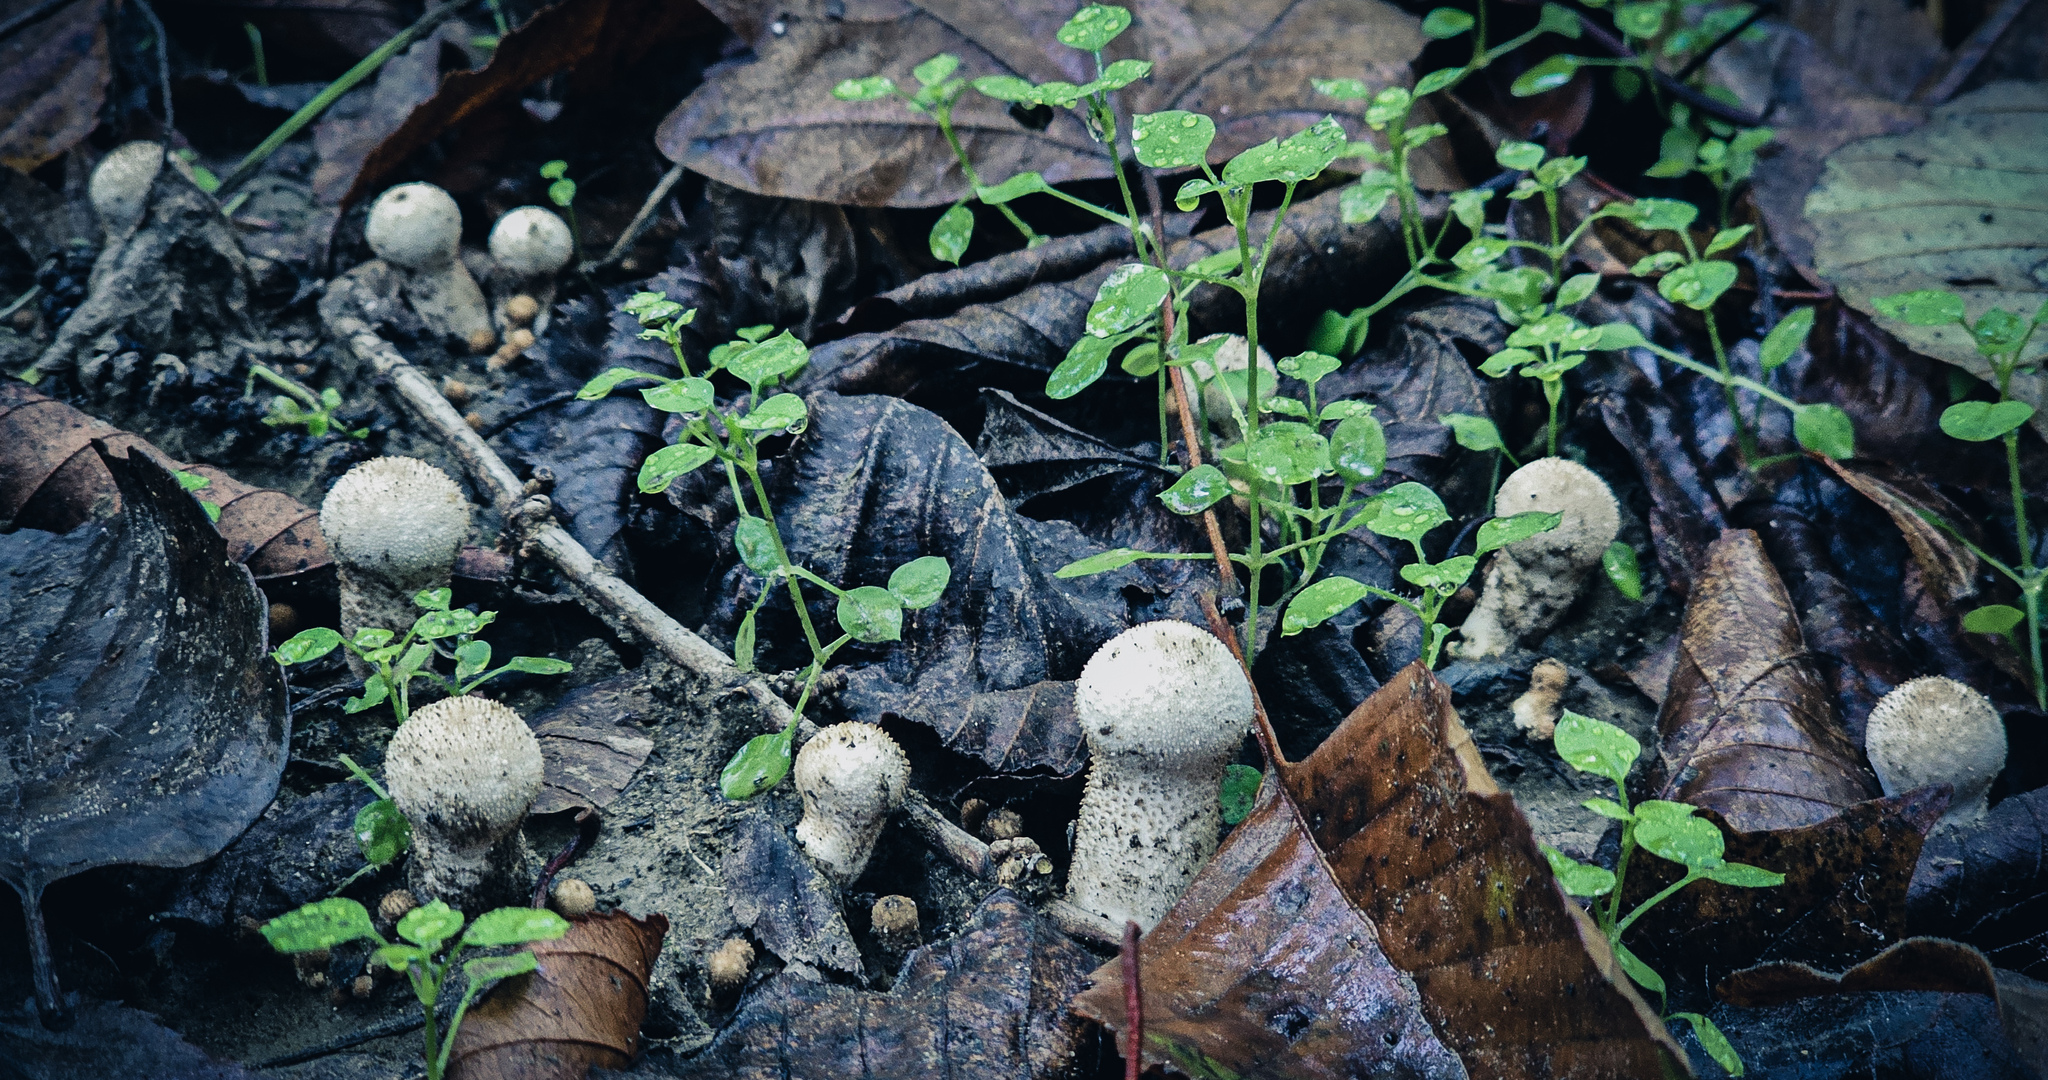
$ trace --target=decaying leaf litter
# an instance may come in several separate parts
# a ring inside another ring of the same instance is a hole
[[[2039,4],[1945,15],[1896,5],[1448,8],[1263,3],[1080,5],[366,5],[360,14],[77,2],[0,14],[5,71],[1,358],[0,459],[18,702],[7,722],[18,887],[47,925],[8,934],[8,1068],[23,1075],[419,1074],[421,1005],[360,937],[284,957],[271,919],[338,892],[388,941],[441,940],[389,901],[435,853],[393,855],[385,751],[399,717],[332,652],[279,667],[259,650],[342,622],[321,499],[343,472],[375,455],[418,456],[459,480],[475,512],[414,632],[447,643],[420,675],[488,684],[536,736],[521,888],[575,919],[463,1017],[446,1066],[455,1075],[1116,1075],[1133,1034],[1124,971],[1137,973],[1145,1062],[1189,1075],[1774,1075],[2029,1076],[2042,1059],[2040,602],[2038,484],[2043,228],[2026,158],[2042,135]],[[1114,927],[1067,894],[1095,698],[1082,669],[1104,642],[1153,619],[1180,619],[1248,650],[1263,721],[1236,760],[1267,776],[1189,889],[1120,963]],[[1615,495],[1614,522],[1554,621],[1482,651],[1476,625],[1573,527],[1494,502],[1518,466],[1550,454],[1585,464]],[[904,750],[906,796],[852,876],[818,846],[786,761],[822,724],[878,723]],[[1932,674],[1981,690],[2002,751],[1974,817],[1960,788],[1904,786],[1885,695]],[[488,343],[449,335],[449,264],[386,254],[371,204],[409,180],[451,191]],[[573,222],[574,256],[550,275],[487,243],[491,222],[524,204]],[[135,138],[169,143],[124,213],[91,191],[94,165]],[[96,714],[149,735],[111,753],[41,735]],[[1211,334],[1252,330],[1280,377],[1233,376]],[[249,150],[380,45],[357,82],[266,153]],[[114,579],[156,550],[208,601]],[[1200,113],[1216,134],[1195,156],[1133,141]],[[110,640],[86,682],[63,674],[65,634]],[[195,765],[216,778],[203,813],[176,802]],[[88,630],[74,593],[120,597]],[[96,789],[122,801],[114,815],[66,809]]]

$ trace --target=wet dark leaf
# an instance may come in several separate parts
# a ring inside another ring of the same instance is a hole
[[[1940,938],[1918,937],[1905,939],[1840,974],[1827,973],[1801,963],[1781,962],[1740,970],[1717,984],[1714,993],[1723,1001],[1745,1008],[1767,1007],[1799,999],[1833,994],[1878,991],[1927,991],[1949,993],[1971,993],[1993,998],[1997,993],[1996,973],[1982,953],[1966,945]]]
[[[1090,55],[1057,42],[1052,34],[1074,8],[1051,0],[1018,0],[995,7],[958,8],[950,3],[892,6],[810,0],[771,13],[727,0],[708,5],[754,50],[750,57],[721,66],[664,121],[656,136],[664,154],[715,180],[763,194],[822,202],[904,206],[940,206],[972,194],[934,120],[908,110],[899,98],[847,102],[830,93],[841,81],[882,74],[904,83],[912,67],[941,52],[960,56],[962,78],[1004,75],[1081,84],[1096,76]],[[1132,3],[1133,27],[1110,45],[1106,61],[1129,55],[1152,60],[1152,74],[1121,92],[1121,105],[1133,114],[1182,108],[1211,114],[1220,123],[1209,160],[1219,163],[1265,140],[1292,135],[1328,113],[1361,116],[1366,104],[1318,96],[1310,80],[1342,72],[1377,87],[1408,83],[1407,64],[1423,44],[1414,18],[1385,3],[1202,0],[1191,7],[1154,0]],[[985,184],[1034,170],[1051,183],[1109,177],[1108,160],[1073,111],[1059,108],[1042,132],[1018,124],[1003,101],[968,91],[955,108],[953,123]]]
[[[1070,279],[1085,274],[1110,259],[1130,253],[1129,231],[1118,225],[1106,225],[1091,232],[1056,238],[1035,248],[1005,253],[960,269],[924,275],[900,287],[860,301],[834,323],[824,326],[813,340],[813,345],[850,334],[887,330],[907,320],[943,317],[971,304],[996,302],[1033,285]]]
[[[261,818],[216,857],[185,878],[162,915],[216,929],[235,926],[244,917],[261,922],[328,895],[365,863],[354,832],[355,817],[377,797],[362,784],[345,780],[287,804],[274,802]]]
[[[581,1080],[592,1067],[621,1068],[633,1063],[641,1047],[640,1027],[649,1002],[649,978],[669,925],[666,917],[656,913],[643,920],[615,910],[574,919],[564,937],[534,942],[523,949],[538,961],[538,971],[506,980],[467,1013],[456,1034],[446,1073],[450,1080]]]
[[[1981,822],[1963,830],[1947,830],[1930,838],[1921,851],[1908,896],[1909,923],[1914,933],[1937,934],[1970,943],[1985,951],[1997,964],[2040,978],[2048,975],[2048,960],[2044,960],[2040,935],[2048,914],[2048,801],[2048,788],[2013,796],[1996,805]]]
[[[603,810],[622,791],[653,750],[654,742],[635,721],[666,715],[666,708],[656,698],[648,673],[641,669],[566,693],[553,709],[534,718],[531,723],[540,744],[544,766],[544,786],[530,813],[541,814],[584,808]]]
[[[0,7],[0,23],[10,23],[5,39],[0,39],[0,165],[28,173],[69,150],[95,129],[111,75],[107,24],[108,4],[101,0],[79,0],[58,6],[54,13],[13,26],[15,18],[32,15],[41,5],[35,0],[11,0]]]
[[[1346,719],[1329,741],[1298,765],[1281,766],[1280,777],[1170,912],[1140,941],[1147,1059],[1195,1075],[1314,1076],[1392,1074],[1419,1076],[1653,1076],[1681,1056],[1653,1012],[1629,989],[1603,939],[1556,884],[1513,800],[1494,785],[1450,703],[1450,691],[1420,664],[1408,667]],[[1124,989],[1117,963],[1100,968],[1076,1007],[1123,1033]]]
[[[1743,1057],[1749,1077],[1765,1080],[1864,1080],[1873,1076],[1913,1077],[1917,1080],[2030,1080],[2037,1075],[2013,1048],[2003,1029],[1997,1004],[1981,995],[1926,992],[1875,992],[1808,999],[1769,1008],[1749,1010],[1723,1005],[1707,1014]]]
[[[364,163],[416,108],[433,97],[443,77],[443,56],[454,55],[471,29],[457,21],[446,23],[386,62],[366,89],[338,102],[313,125],[312,133],[319,160],[312,173],[311,184],[315,195],[323,204],[338,205],[350,194]]]
[[[0,737],[4,737],[6,827],[0,830],[0,874],[32,907],[49,883],[95,867],[126,863],[172,867],[189,865],[214,855],[260,814],[276,793],[286,756],[289,720],[279,669],[265,657],[266,603],[245,568],[233,562],[205,516],[167,471],[138,454],[104,458],[123,496],[123,512],[62,535],[23,530],[0,536],[0,628],[0,678],[17,690],[0,697]]]
[[[1715,536],[1725,527],[1724,510],[1708,469],[1686,436],[1686,424],[1666,399],[1638,373],[1630,372],[1624,381],[1626,392],[1604,395],[1599,404],[1606,427],[1636,463],[1651,500],[1649,523],[1659,567],[1667,581],[1681,592],[1689,590]]]
[[[863,972],[860,956],[840,911],[837,892],[809,860],[803,857],[780,825],[763,813],[745,811],[734,820],[732,842],[719,866],[734,919],[766,948],[787,962],[803,963],[856,976]]]
[[[877,994],[781,974],[754,993],[719,1038],[675,1077],[750,1080],[923,1080],[933,1076],[1060,1077],[1076,1075],[1084,1028],[1066,1004],[1096,960],[1041,919],[1018,896],[1000,888],[984,899],[958,937],[923,947],[910,956],[889,993]]]
[[[6,1069],[13,1075],[41,1080],[106,1080],[110,1077],[145,1077],[149,1080],[249,1080],[256,1075],[233,1063],[218,1062],[143,1011],[112,1003],[90,1002],[78,1008],[76,1025],[63,1032],[46,1031],[32,1015],[0,1014],[0,1042],[8,1046]]]

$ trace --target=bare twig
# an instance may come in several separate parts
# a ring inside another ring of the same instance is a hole
[[[147,0],[134,0],[136,6],[150,24],[155,41],[154,45],[160,90],[163,100],[166,143],[176,127],[168,58],[167,37],[164,26]]]
[[[1143,1003],[1139,957],[1141,930],[1136,921],[1126,920],[1124,927],[1119,956],[1125,994],[1126,1024],[1125,1037],[1126,1061],[1125,1080],[1138,1080],[1142,1069],[1143,1029]]]
[[[909,826],[926,844],[956,867],[977,878],[989,878],[995,869],[987,845],[948,820],[920,793],[913,791],[906,798],[904,809]]]
[[[1764,119],[1721,101],[1675,78],[1650,63],[1645,65],[1659,86],[1674,97],[1700,112],[1729,123],[1744,127],[1756,127],[1764,124]],[[1641,59],[1620,38],[1597,22],[1586,12],[1580,10],[1577,14],[1585,34],[1613,56],[1633,61]]]
[[[1705,49],[1690,59],[1673,77],[1676,81],[1683,83],[1696,73],[1720,51],[1765,16],[1776,13],[1778,6],[1773,0],[1756,5],[1746,17],[1721,35]]]
[[[1254,714],[1254,732],[1270,766],[1277,767],[1289,764],[1281,749],[1276,732],[1271,723],[1235,633],[1220,613],[1213,596],[1203,594],[1199,599],[1211,632],[1229,648],[1244,672],[1252,695]],[[1256,611],[1247,613],[1248,618],[1257,619]]]
[[[585,271],[616,264],[621,260],[653,216],[659,206],[682,176],[685,170],[681,163],[677,163],[662,177],[631,221],[602,260],[584,267]]]
[[[1974,73],[1998,42],[2033,0],[2006,0],[1987,16],[1950,58],[1946,66],[1917,88],[1909,100],[1919,104],[1938,105],[1946,103]]]

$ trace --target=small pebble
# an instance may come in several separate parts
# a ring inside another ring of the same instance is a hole
[[[920,945],[919,914],[914,900],[901,894],[880,897],[871,908],[872,928],[877,941],[885,951],[901,956]]]

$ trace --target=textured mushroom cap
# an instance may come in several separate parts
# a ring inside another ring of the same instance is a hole
[[[1865,731],[1865,750],[1886,796],[1901,794],[1930,784],[1947,783],[1955,789],[1946,818],[1968,818],[1981,811],[1992,783],[2004,767],[2007,754],[2006,730],[1994,706],[1981,694],[1956,680],[1935,676],[1910,680],[1884,696],[1870,714]]]
[[[139,221],[146,205],[148,193],[163,165],[165,158],[164,145],[151,141],[135,141],[123,145],[108,153],[93,170],[88,185],[88,198],[108,234],[124,232]]]
[[[842,819],[852,814],[871,815],[878,819],[900,806],[908,790],[910,764],[898,744],[879,727],[865,723],[851,722],[827,726],[798,752],[794,768],[795,784],[803,795],[807,818],[815,805],[819,811]]]
[[[1076,711],[1091,751],[1097,757],[1135,756],[1205,760],[1236,749],[1250,728],[1253,708],[1250,688],[1231,650],[1209,632],[1179,620],[1162,620],[1133,626],[1105,643],[1086,664],[1075,689]]]
[[[516,712],[499,703],[472,695],[441,700],[417,710],[395,733],[387,749],[385,766],[390,795],[415,828],[430,828],[460,849],[488,847],[516,827],[543,787],[543,761],[536,737]]]
[[[448,571],[468,534],[471,510],[458,485],[441,470],[418,459],[386,456],[360,463],[334,484],[321,506],[320,527],[338,559],[351,566],[363,567],[386,576],[407,577],[431,570]]]
[[[567,264],[573,254],[573,240],[570,230],[560,217],[548,209],[537,206],[521,206],[505,214],[494,227],[489,238],[489,250],[494,260],[514,273],[528,277],[554,274]]]
[[[441,267],[452,263],[458,252],[461,230],[461,214],[454,200],[442,189],[429,183],[415,182],[396,186],[382,193],[372,206],[365,229],[365,238],[378,256],[393,264],[412,269]]]
[[[1562,458],[1542,458],[1520,467],[1503,482],[1496,497],[1496,513],[1503,517],[1529,511],[1561,513],[1564,518],[1555,529],[1522,540],[1505,549],[1525,566],[1554,561],[1581,568],[1595,565],[1619,533],[1619,507],[1610,489],[1595,472],[1578,463]]]

